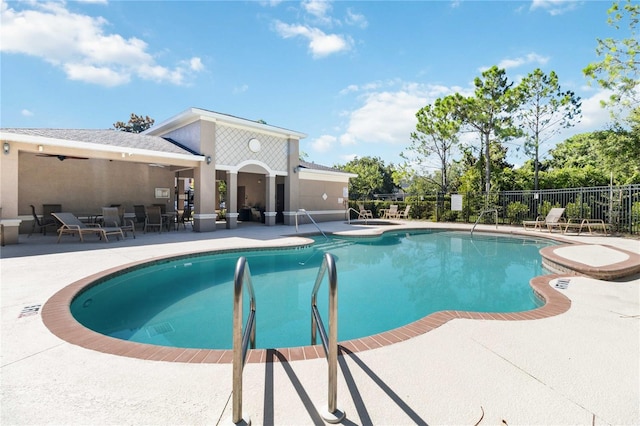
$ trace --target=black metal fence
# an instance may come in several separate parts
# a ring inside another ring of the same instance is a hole
[[[518,224],[525,220],[533,220],[539,216],[544,217],[552,207],[565,207],[565,217],[573,219],[600,219],[609,224],[614,231],[621,233],[640,234],[640,185],[635,185],[576,188],[529,191],[507,191],[491,193],[470,193],[456,194],[462,196],[462,210],[451,210],[451,194],[407,194],[403,201],[383,201],[377,200],[364,202],[365,207],[374,211],[374,216],[379,209],[387,208],[389,204],[398,204],[401,210],[407,203],[411,205],[409,218],[430,220],[474,223],[483,209],[498,209],[499,222],[506,224]],[[486,215],[487,221],[494,221],[494,215]]]

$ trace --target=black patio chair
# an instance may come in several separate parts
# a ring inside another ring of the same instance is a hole
[[[133,208],[134,206],[135,221],[134,219],[135,226],[140,225],[143,230],[146,222],[146,213],[145,206],[143,205],[134,205]]]
[[[36,213],[34,205],[30,205],[31,210],[33,218],[33,222],[31,230],[28,235],[29,238],[38,226],[40,232],[46,235],[46,231],[48,227],[54,228],[54,230],[58,228],[58,224],[54,218],[50,214],[47,218],[46,216],[41,219]]]

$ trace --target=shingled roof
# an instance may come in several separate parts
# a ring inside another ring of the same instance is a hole
[[[22,135],[64,140],[72,142],[97,144],[114,147],[129,148],[134,148],[159,152],[182,154],[188,154],[199,155],[199,154],[173,141],[159,137],[121,131],[113,129],[60,129],[20,128],[0,128],[1,133]]]
[[[311,162],[301,161],[300,160],[299,163],[300,167],[312,170],[317,170],[333,172],[342,173],[349,173],[345,171],[335,168],[322,165]]]

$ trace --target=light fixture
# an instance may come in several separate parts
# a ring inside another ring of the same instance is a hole
[[[44,148],[43,145],[38,145],[38,150],[39,152],[43,152]]]
[[[4,142],[3,146],[3,150],[4,154],[9,154],[10,150],[10,144],[8,142]]]
[[[207,155],[206,158],[206,162],[208,165],[211,164],[212,161],[212,157],[209,155]]]
[[[299,171],[300,167],[301,166],[296,166],[293,168],[293,172],[296,173]]]

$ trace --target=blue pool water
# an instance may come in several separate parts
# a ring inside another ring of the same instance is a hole
[[[72,314],[81,323],[92,330],[114,337],[143,343],[190,348],[229,349],[232,345],[233,278],[237,260],[241,255],[247,258],[256,294],[256,344],[258,348],[283,348],[310,344],[310,295],[325,251],[335,255],[338,274],[339,340],[347,340],[378,333],[402,326],[440,310],[460,310],[482,312],[513,312],[533,309],[540,305],[529,284],[530,279],[543,273],[539,249],[552,243],[542,240],[439,231],[396,232],[368,238],[316,237],[316,244],[304,248],[237,252],[205,255],[161,262],[113,276],[79,294],[71,305]],[[326,277],[319,293],[318,307],[327,322],[328,291]]]

